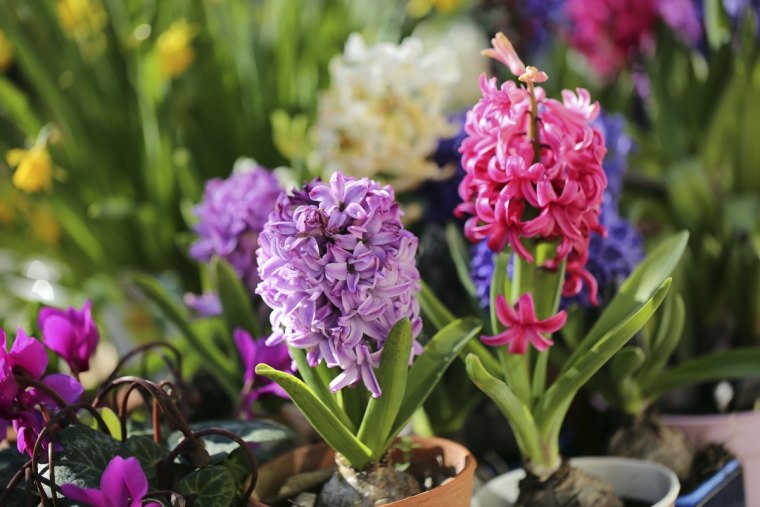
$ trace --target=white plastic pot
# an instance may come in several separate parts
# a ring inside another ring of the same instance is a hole
[[[624,499],[651,502],[652,507],[673,507],[680,490],[680,484],[675,474],[666,467],[648,461],[617,457],[585,457],[572,459],[570,465],[605,480],[611,484],[617,494]],[[488,482],[478,491],[472,503],[472,507],[513,507],[519,493],[519,481],[526,475],[523,469],[507,473]]]

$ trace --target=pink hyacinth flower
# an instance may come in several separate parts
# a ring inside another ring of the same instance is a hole
[[[532,344],[537,350],[542,351],[553,345],[553,341],[545,336],[558,331],[564,326],[567,318],[566,312],[562,310],[553,316],[540,321],[535,314],[534,302],[531,294],[527,293],[520,296],[513,309],[502,295],[498,296],[495,302],[495,310],[500,322],[507,327],[505,331],[493,337],[482,336],[481,340],[488,345],[493,346],[509,345],[509,352],[513,354],[523,354],[527,351],[528,343]]]
[[[506,65],[515,76],[520,76],[526,73],[526,68],[524,64],[517,54],[512,44],[509,40],[503,33],[499,32],[491,41],[493,47],[481,51],[482,55],[495,59]]]
[[[125,459],[117,455],[110,461],[101,478],[100,489],[90,489],[82,488],[72,484],[61,485],[61,491],[66,498],[90,507],[142,507],[144,498],[148,492],[148,480],[137,459],[133,457]],[[160,503],[148,502],[145,507],[160,507]]]

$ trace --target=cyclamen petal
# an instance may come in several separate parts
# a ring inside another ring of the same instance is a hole
[[[33,338],[28,336],[23,330],[19,328],[15,339],[8,354],[10,361],[14,368],[17,367],[22,369],[31,377],[38,379],[43,375],[47,366],[48,359],[43,346],[40,342]]]
[[[101,478],[100,489],[92,489],[82,488],[72,484],[61,485],[61,492],[67,498],[91,507],[139,507],[143,505],[143,501],[148,492],[148,482],[138,460],[134,457],[124,458],[117,456],[110,461]],[[153,502],[148,502],[145,507],[157,507],[161,504]]]
[[[49,307],[42,308],[38,316],[38,322],[42,333],[43,343],[67,362],[73,372],[84,372],[89,370],[89,360],[96,349],[100,339],[98,329],[91,316],[91,301],[86,301],[81,311],[71,307],[65,310]]]

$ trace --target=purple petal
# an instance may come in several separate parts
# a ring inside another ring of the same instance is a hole
[[[106,493],[111,501],[117,505],[126,505],[129,498],[129,507],[140,507],[143,497],[148,493],[148,482],[139,462],[136,458],[132,457],[125,459],[119,456],[115,456],[111,461],[106,468],[101,479],[101,490]]]
[[[233,338],[241,358],[241,360],[245,368],[244,382],[249,382],[253,380],[255,373],[255,369],[257,358],[257,347],[254,341],[248,332],[241,328],[236,328],[233,333]]]
[[[66,484],[61,486],[61,491],[64,497],[75,502],[83,504],[87,506],[96,507],[111,507],[111,503],[109,500],[108,496],[99,490],[82,488],[72,484]]]

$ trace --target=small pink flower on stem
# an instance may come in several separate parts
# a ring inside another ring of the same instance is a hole
[[[560,330],[565,324],[567,317],[566,312],[562,310],[553,316],[540,321],[535,314],[534,302],[531,293],[526,293],[519,298],[514,307],[510,306],[503,295],[499,295],[495,302],[495,309],[498,319],[508,329],[493,337],[482,336],[481,339],[486,345],[495,346],[509,345],[509,353],[516,354],[523,354],[527,351],[528,343],[532,344],[537,350],[542,351],[553,345],[553,341],[545,336]]]

